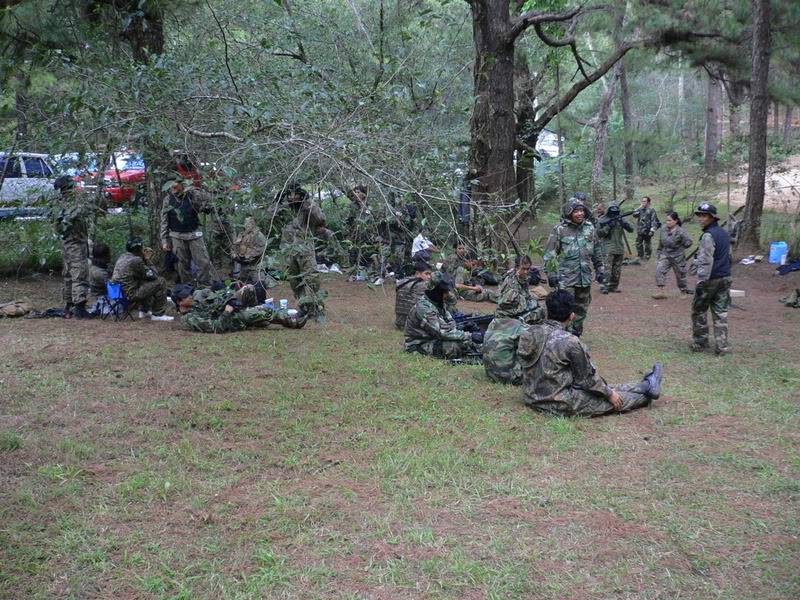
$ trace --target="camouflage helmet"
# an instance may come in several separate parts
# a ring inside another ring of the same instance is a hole
[[[575,210],[582,209],[585,215],[588,215],[588,209],[585,203],[578,198],[574,197],[568,201],[563,210],[563,216],[566,220],[570,217]]]
[[[454,288],[454,281],[450,275],[441,271],[437,271],[432,274],[431,278],[428,282],[427,289],[429,290],[440,289],[444,292],[452,291]]]
[[[701,203],[697,208],[694,213],[695,215],[699,215],[703,214],[708,215],[715,219],[718,219],[717,214],[717,208],[713,204],[707,203]]]

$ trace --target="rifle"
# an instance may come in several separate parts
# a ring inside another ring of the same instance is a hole
[[[603,226],[613,223],[614,221],[621,220],[626,217],[630,216],[636,211],[632,210],[624,213],[622,213],[613,217],[609,217],[605,216],[598,220],[598,225]]]
[[[494,318],[494,314],[489,314],[467,315],[456,311],[453,315],[457,328],[470,333],[479,331],[484,333]]]

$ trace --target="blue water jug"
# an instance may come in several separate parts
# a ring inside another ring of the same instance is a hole
[[[788,254],[788,244],[782,240],[778,242],[772,242],[770,245],[769,259],[769,263],[774,264],[782,264],[784,259],[783,257]]]

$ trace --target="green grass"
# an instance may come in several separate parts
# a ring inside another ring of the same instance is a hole
[[[206,337],[139,325],[74,327],[21,321],[0,354],[5,364],[15,365],[33,349],[41,359],[26,369],[11,369],[3,383],[13,401],[3,408],[14,422],[0,434],[1,472],[8,484],[0,492],[0,597],[287,598],[592,598],[788,598],[800,595],[797,501],[800,497],[797,391],[800,371],[782,352],[762,349],[760,341],[737,339],[735,360],[688,354],[668,330],[627,339],[592,329],[587,342],[603,346],[602,370],[626,379],[646,370],[656,355],[670,366],[663,403],[633,415],[595,420],[555,419],[533,413],[520,403],[520,390],[488,384],[479,367],[457,367],[400,352],[399,334],[380,327],[358,330],[359,313],[335,310],[330,326]],[[367,308],[367,320],[380,323],[390,303],[377,293],[339,286],[379,306]],[[777,342],[789,338],[781,323],[764,323],[764,335]],[[62,358],[70,347],[92,348]]]

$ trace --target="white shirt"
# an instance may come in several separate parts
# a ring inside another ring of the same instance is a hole
[[[419,233],[414,239],[412,245],[412,256],[416,255],[419,251],[425,250],[433,246],[432,242],[428,238],[424,237],[422,233]]]

